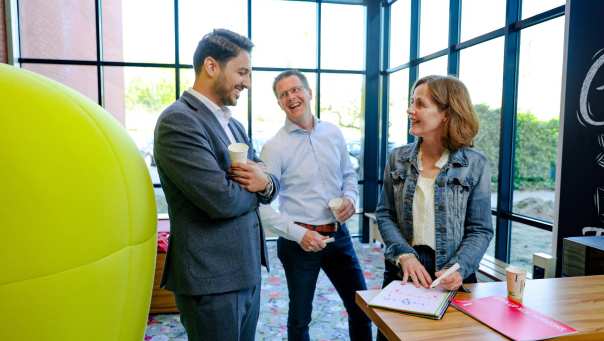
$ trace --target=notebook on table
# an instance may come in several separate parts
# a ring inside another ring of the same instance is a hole
[[[409,283],[403,285],[400,281],[393,281],[369,302],[370,307],[371,306],[393,310],[412,315],[434,319],[441,319],[457,291],[448,291],[441,288],[426,289],[422,287],[416,288],[413,284]]]
[[[469,300],[463,300],[453,299],[453,305],[454,307],[504,335],[514,340],[537,340],[556,337],[576,332],[574,328],[553,319],[542,314],[537,311],[511,301],[504,297],[492,296],[482,298]]]

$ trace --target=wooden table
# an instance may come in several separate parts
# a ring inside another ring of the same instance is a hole
[[[524,305],[571,326],[577,330],[577,334],[561,338],[567,340],[604,340],[604,275],[600,276],[574,277],[534,280],[527,281],[524,296]],[[444,316],[442,320],[432,320],[368,306],[368,303],[380,290],[357,291],[356,302],[389,340],[503,340],[507,338],[461,312],[450,306]],[[506,282],[490,282],[474,284],[466,286],[473,292],[469,293],[457,293],[456,298],[464,299],[477,298],[496,295],[501,296],[506,296]]]

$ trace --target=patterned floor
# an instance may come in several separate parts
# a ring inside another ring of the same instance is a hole
[[[267,273],[264,269],[262,274],[261,307],[260,316],[257,327],[256,340],[286,340],[286,324],[288,304],[287,286],[282,266],[276,256],[276,242],[268,242],[269,257],[271,262],[271,274]],[[313,318],[310,327],[311,340],[348,340],[347,315],[340,299],[327,277],[321,271],[314,300]],[[383,249],[373,244],[360,244],[357,238],[353,239],[356,252],[363,268],[368,288],[372,289],[381,287],[382,275],[384,267],[383,260]],[[184,329],[180,323],[178,315],[150,315],[145,335],[145,341],[181,341],[187,339]]]

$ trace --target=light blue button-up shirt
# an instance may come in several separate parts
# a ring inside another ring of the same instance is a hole
[[[261,205],[260,210],[263,225],[269,228],[282,237],[299,242],[307,230],[292,222],[300,222],[316,225],[331,223],[337,221],[328,206],[329,199],[346,196],[355,204],[358,193],[357,177],[349,158],[345,140],[339,128],[331,123],[319,120],[313,117],[314,122],[313,129],[308,131],[288,120],[275,136],[266,142],[261,153],[261,158],[267,166],[269,172],[279,179],[281,186],[278,199],[279,213],[268,205]]]

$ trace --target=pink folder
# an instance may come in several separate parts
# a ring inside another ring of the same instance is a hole
[[[576,332],[574,328],[555,320],[529,308],[511,301],[504,297],[491,296],[483,298],[468,300],[453,299],[452,305],[456,308],[504,335],[515,340],[531,340],[551,338]]]

